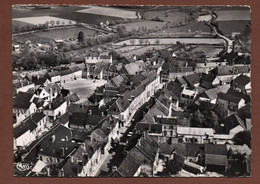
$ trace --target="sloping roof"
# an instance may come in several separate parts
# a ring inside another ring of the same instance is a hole
[[[45,110],[54,110],[61,106],[63,103],[66,103],[66,100],[62,97],[58,97],[60,98],[57,98],[52,102],[47,105],[44,109]]]
[[[238,77],[234,79],[234,83],[239,83],[239,84],[244,86],[248,84],[251,80],[249,79],[251,78],[245,75],[242,75],[238,76]]]
[[[233,114],[227,117],[223,120],[224,124],[224,127],[226,131],[226,133],[229,133],[229,131],[239,125],[243,127],[245,130],[246,128],[245,122],[241,119],[235,114]]]
[[[111,59],[113,57],[109,55],[103,55],[103,54],[99,56],[99,59]]]
[[[28,109],[30,106],[32,102],[30,102],[31,98],[32,100],[33,94],[25,92],[19,92],[16,97],[15,97],[13,101],[13,105],[15,108]]]
[[[58,84],[54,83],[55,84],[46,85],[48,86],[43,87],[44,90],[49,93],[54,92],[58,92],[58,94],[61,90],[60,86]]]
[[[222,144],[205,144],[205,153],[207,154],[222,155],[227,155],[227,150],[226,145]]]
[[[196,73],[195,74],[187,75],[188,76],[183,76],[183,77],[187,82],[190,86],[194,87],[194,84],[196,84],[200,83],[200,78],[201,80],[200,74]]]
[[[250,65],[245,65],[239,66],[233,65],[235,66],[221,66],[217,68],[217,75],[230,75],[244,73],[249,73],[250,71]]]
[[[85,113],[73,112],[70,119],[70,123],[68,124],[72,125],[70,124],[81,126],[85,126],[85,124],[87,120],[87,113]]]
[[[238,104],[242,98],[237,97],[226,93],[226,94],[221,92],[219,93],[218,94],[218,99],[221,99],[226,101],[231,102]]]
[[[231,88],[225,93],[227,94],[237,98],[242,99],[240,98],[244,99],[246,104],[250,102],[251,98],[250,99],[250,95],[245,94],[236,90],[234,90]]]
[[[31,118],[33,121],[37,123],[38,122],[43,119],[46,115],[42,114],[44,113],[39,113],[37,112],[33,114]]]
[[[19,138],[22,135],[29,130],[30,130],[31,133],[33,129],[34,130],[37,126],[31,119],[27,119],[26,121],[21,123],[21,124],[14,128],[14,132],[13,135],[15,139]]]
[[[122,177],[133,177],[135,173],[136,173],[138,169],[142,164],[137,161],[136,160],[136,159],[129,155],[127,155],[122,162],[118,168],[118,172],[120,173]]]
[[[72,74],[73,72],[69,69],[65,69],[67,70],[63,70],[59,72],[61,76],[68,75],[68,74]]]
[[[126,69],[128,74],[135,75],[136,75],[137,72],[140,72],[140,69],[138,64],[136,63],[130,63],[125,65],[125,69]]]
[[[29,85],[33,85],[31,84],[35,85],[31,82],[26,80],[21,80],[23,81],[18,81],[18,82],[13,84],[13,88],[15,88],[15,89],[23,87]]]
[[[48,78],[49,76],[50,78],[53,77],[58,76],[61,74],[57,71],[52,71],[48,72],[45,76]]]
[[[37,79],[33,82],[37,85],[41,85],[45,83],[48,79],[43,77],[41,77]]]
[[[77,94],[75,93],[72,94],[65,97],[64,98],[69,101],[72,102],[76,102],[80,100]]]
[[[148,131],[150,133],[162,133],[162,125],[158,124],[150,123],[142,123],[140,122],[136,124],[136,129],[142,132]]]
[[[67,124],[65,123],[69,122],[70,116],[71,115],[67,112],[65,113],[59,117],[57,117],[59,118],[53,121],[56,123]]]

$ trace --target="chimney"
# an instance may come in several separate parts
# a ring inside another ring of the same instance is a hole
[[[65,136],[65,139],[68,143],[68,136]]]
[[[70,162],[74,162],[73,157],[73,155],[71,155],[70,158]]]
[[[139,138],[137,144],[139,146],[141,146],[141,138]],[[144,134],[143,135],[144,137]]]
[[[37,79],[39,79],[39,75],[37,75]]]
[[[55,135],[51,135],[53,136],[51,137],[52,143],[55,141]]]
[[[49,103],[49,109],[51,109],[51,103]]]
[[[61,156],[65,156],[65,151],[63,147],[61,147]]]
[[[117,166],[112,166],[112,172],[118,171]]]
[[[47,165],[47,175],[49,178],[50,174],[50,169]]]
[[[86,146],[84,142],[82,145],[81,143],[82,146],[82,148],[85,152],[86,150]]]

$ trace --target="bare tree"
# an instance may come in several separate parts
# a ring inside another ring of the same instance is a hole
[[[134,45],[135,43],[135,39],[131,39],[130,41],[131,45]]]

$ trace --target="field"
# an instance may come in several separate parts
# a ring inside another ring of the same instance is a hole
[[[191,51],[193,53],[199,52],[203,52],[209,57],[215,57],[224,49],[221,47],[216,47],[208,45],[207,46],[201,45]]]
[[[78,33],[81,31],[83,32],[85,36],[91,36],[95,34],[95,31],[93,30],[80,27],[73,27],[69,28],[64,28],[54,29],[47,31],[43,31],[25,34],[20,35],[16,36],[17,41],[20,42],[24,42],[28,40],[32,41],[34,43],[47,43],[51,40],[56,39],[62,39],[77,38]]]
[[[123,24],[119,24],[114,26],[116,28],[118,26],[125,26],[127,31],[133,31],[131,30],[135,29],[137,30],[140,26],[140,28],[142,27],[146,27],[148,30],[151,29],[157,28],[158,29],[162,27],[165,23],[164,22],[150,21],[143,21],[141,22],[136,22]]]
[[[31,17],[17,18],[12,19],[15,21],[25,22],[26,23],[35,25],[44,24],[47,22],[49,23],[49,26],[51,26],[51,25],[50,21],[54,21],[54,25],[56,25],[57,21],[59,21],[59,25],[66,25],[73,24],[77,23],[75,21],[71,21],[67,19],[65,19],[49,16],[39,16],[35,17]]]
[[[97,24],[102,21],[103,22],[107,20],[119,20],[122,18],[116,17],[112,17],[101,15],[85,13],[81,13],[77,12],[79,10],[86,9],[86,8],[79,6],[71,6],[67,7],[61,6],[52,6],[52,8],[50,9],[34,9],[22,8],[14,7],[12,10],[12,18],[14,19],[16,18],[33,17],[50,16],[58,18],[66,19],[74,21],[79,21],[83,23],[90,24]],[[16,22],[12,22],[13,26],[14,26]]]
[[[123,10],[116,8],[109,7],[105,7],[87,6],[81,6],[87,9],[79,10],[76,12],[82,13],[95,14],[107,16],[117,17],[124,18],[128,18],[133,19],[137,18],[136,12],[135,11]]]
[[[224,42],[224,40],[223,39],[211,38],[162,38],[158,39],[159,41],[159,44],[156,43],[156,41],[157,39],[153,38],[148,38],[150,39],[142,39],[144,40],[148,40],[150,44],[159,45],[165,45],[176,44],[178,42],[188,44],[223,44]],[[131,42],[132,39],[130,39],[128,40],[123,41],[116,43],[114,43],[115,46],[124,45],[124,44],[128,45],[132,45]],[[135,39],[135,44],[139,44],[139,40],[141,39]]]
[[[219,26],[220,31],[225,35],[229,36],[233,33],[231,32],[240,32],[240,33],[245,29],[246,25],[250,23],[250,21],[243,21],[239,20],[241,21],[223,21],[217,22]]]
[[[182,26],[171,28],[164,31],[167,33],[172,33],[189,32],[209,32],[209,33],[211,32],[211,28],[204,23],[202,22],[196,22],[192,23]]]
[[[104,85],[107,82],[104,80],[96,80],[94,84],[93,81],[94,80],[86,79],[80,79],[64,84],[64,88],[70,90],[74,93],[78,93],[77,94],[80,99],[79,103],[86,101],[87,98],[91,96],[96,88],[96,87]]]
[[[167,46],[165,45],[149,45],[145,46],[128,46],[117,49],[115,51],[121,54],[125,57],[127,57],[135,54],[136,55],[140,55],[146,52],[146,51],[156,49],[154,50],[159,50],[167,48]]]
[[[146,20],[150,20],[155,18],[157,17],[165,22],[169,21],[170,22],[174,24],[177,24],[183,21],[184,21],[190,17],[187,13],[181,12],[177,9],[173,9],[171,10],[155,11],[150,11],[146,13],[145,14],[144,16]]]
[[[216,12],[218,16],[217,17],[216,21],[235,21],[240,20],[247,21],[251,20],[250,15],[250,11],[248,10],[221,10]]]

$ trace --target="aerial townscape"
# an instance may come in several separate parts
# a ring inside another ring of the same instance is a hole
[[[251,29],[250,8],[241,6],[109,6],[71,5],[13,5],[12,10],[13,119],[13,146],[14,176],[25,177],[251,177],[251,172],[251,62],[250,39]]]

